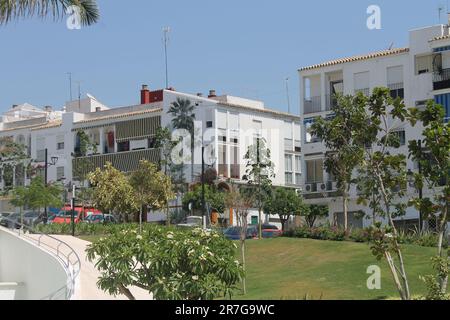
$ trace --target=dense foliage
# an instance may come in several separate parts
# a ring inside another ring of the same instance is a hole
[[[102,275],[98,282],[98,286],[103,290],[113,295],[124,294],[130,299],[135,299],[129,290],[129,286],[136,286],[144,289],[153,294],[154,298],[158,300],[187,300],[210,299],[232,295],[236,285],[243,275],[242,267],[239,262],[235,260],[235,252],[236,246],[219,234],[196,229],[187,231],[147,225],[141,234],[136,227],[126,227],[115,230],[107,237],[95,242],[87,249],[88,259],[95,262]]]

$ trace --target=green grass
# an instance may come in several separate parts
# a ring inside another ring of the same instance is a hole
[[[274,300],[285,299],[302,299],[306,296],[310,299],[337,300],[364,300],[398,298],[398,293],[393,283],[390,271],[385,261],[379,261],[371,254],[370,245],[351,242],[337,242],[290,238],[279,238],[277,239],[253,240],[247,241],[247,295],[233,295],[233,299]],[[417,296],[425,293],[425,287],[419,276],[433,273],[429,259],[436,254],[436,249],[411,245],[402,245],[412,295]],[[382,271],[382,290],[368,290],[366,284],[367,279],[370,275],[366,273],[369,265],[378,265]],[[79,236],[79,238],[91,242],[105,236],[100,235]]]
[[[237,299],[276,299],[303,299],[307,295],[309,299],[318,299],[331,300],[342,299],[347,300],[386,299],[398,296],[389,268],[384,260],[379,262],[371,253],[369,244],[359,244],[361,243],[321,241],[304,239],[279,238],[277,239],[255,240],[247,241],[247,295],[238,295],[232,298]],[[403,250],[412,295],[418,295],[424,293],[425,287],[418,275],[431,274],[430,258],[436,253],[436,249],[408,245],[404,245]],[[367,290],[366,281],[369,276],[366,272],[369,265],[378,265],[382,270],[382,290]]]

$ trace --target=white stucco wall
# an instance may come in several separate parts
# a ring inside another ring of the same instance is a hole
[[[54,256],[29,242],[0,227],[0,282],[16,282],[20,284],[17,288],[14,299],[17,300],[38,300],[46,297],[66,285],[68,277],[62,264]],[[6,289],[10,290],[14,287],[7,287]],[[0,295],[2,290],[0,286]]]

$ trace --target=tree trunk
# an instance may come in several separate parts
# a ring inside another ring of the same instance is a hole
[[[439,229],[438,250],[438,254],[440,258],[444,258],[444,253],[443,242],[445,234],[447,222],[448,210],[448,205],[446,205],[443,209],[441,217],[439,224]],[[446,294],[447,292],[448,280],[448,273],[444,276],[439,278],[439,282],[440,288],[442,294]]]
[[[245,274],[246,270],[245,250],[245,240],[242,240],[242,236],[241,239],[241,255],[243,268],[244,274],[242,281],[243,289],[244,296],[247,293],[246,288],[246,278]]]
[[[348,196],[347,189],[347,185],[345,182],[344,186],[343,197],[343,205],[344,223],[344,229],[347,236],[348,234]]]
[[[406,272],[402,253],[397,241],[398,233],[393,220],[392,216],[390,212],[390,206],[387,195],[384,185],[383,181],[380,175],[377,175],[378,181],[380,183],[381,193],[382,194],[386,210],[386,214],[388,218],[390,226],[392,227],[393,233],[394,244],[396,253],[399,260],[400,268],[399,272],[402,279],[403,285],[397,286],[402,300],[410,300],[410,294],[409,285]],[[391,258],[390,264],[391,262],[394,268],[390,268],[397,285],[399,283],[398,278],[397,269],[394,262],[392,258]],[[386,253],[390,256],[390,252],[386,252]]]
[[[140,206],[139,221],[139,228],[141,234],[142,232],[142,217],[143,213],[142,206]]]
[[[259,207],[259,224],[258,228],[259,240],[263,239],[262,238],[262,209],[260,205]]]
[[[126,296],[129,300],[136,300],[136,299],[130,291],[129,289],[128,289],[124,286],[123,285],[119,285],[119,289],[122,294]]]

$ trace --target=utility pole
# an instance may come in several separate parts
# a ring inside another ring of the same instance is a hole
[[[202,171],[201,175],[202,191],[202,216],[203,228],[206,229],[206,212],[205,193],[205,181],[204,177],[205,173],[204,151],[205,147],[204,146],[204,141],[202,141]]]
[[[72,208],[71,217],[72,235],[74,238],[75,234],[75,209],[76,191],[76,187],[74,184],[72,187],[72,202],[71,206]]]
[[[419,212],[419,232],[422,232],[423,228],[423,215],[421,206],[420,205]],[[423,198],[423,189],[421,185],[419,189],[418,188],[420,202]],[[422,140],[419,140],[418,143],[419,148],[420,152],[420,160],[422,157]],[[421,161],[419,161],[418,166],[419,173],[421,176],[422,172],[422,168]]]
[[[166,83],[166,89],[169,88],[168,68],[168,54],[167,50],[168,44],[169,39],[170,27],[165,27],[163,28],[164,40],[163,38],[164,43],[165,61],[165,65]]]
[[[44,174],[45,188],[47,188],[48,184],[47,179],[48,181],[48,150],[46,147],[45,152],[45,163]],[[48,220],[47,204],[45,204],[44,211],[44,218],[43,220],[44,224],[47,224]]]

